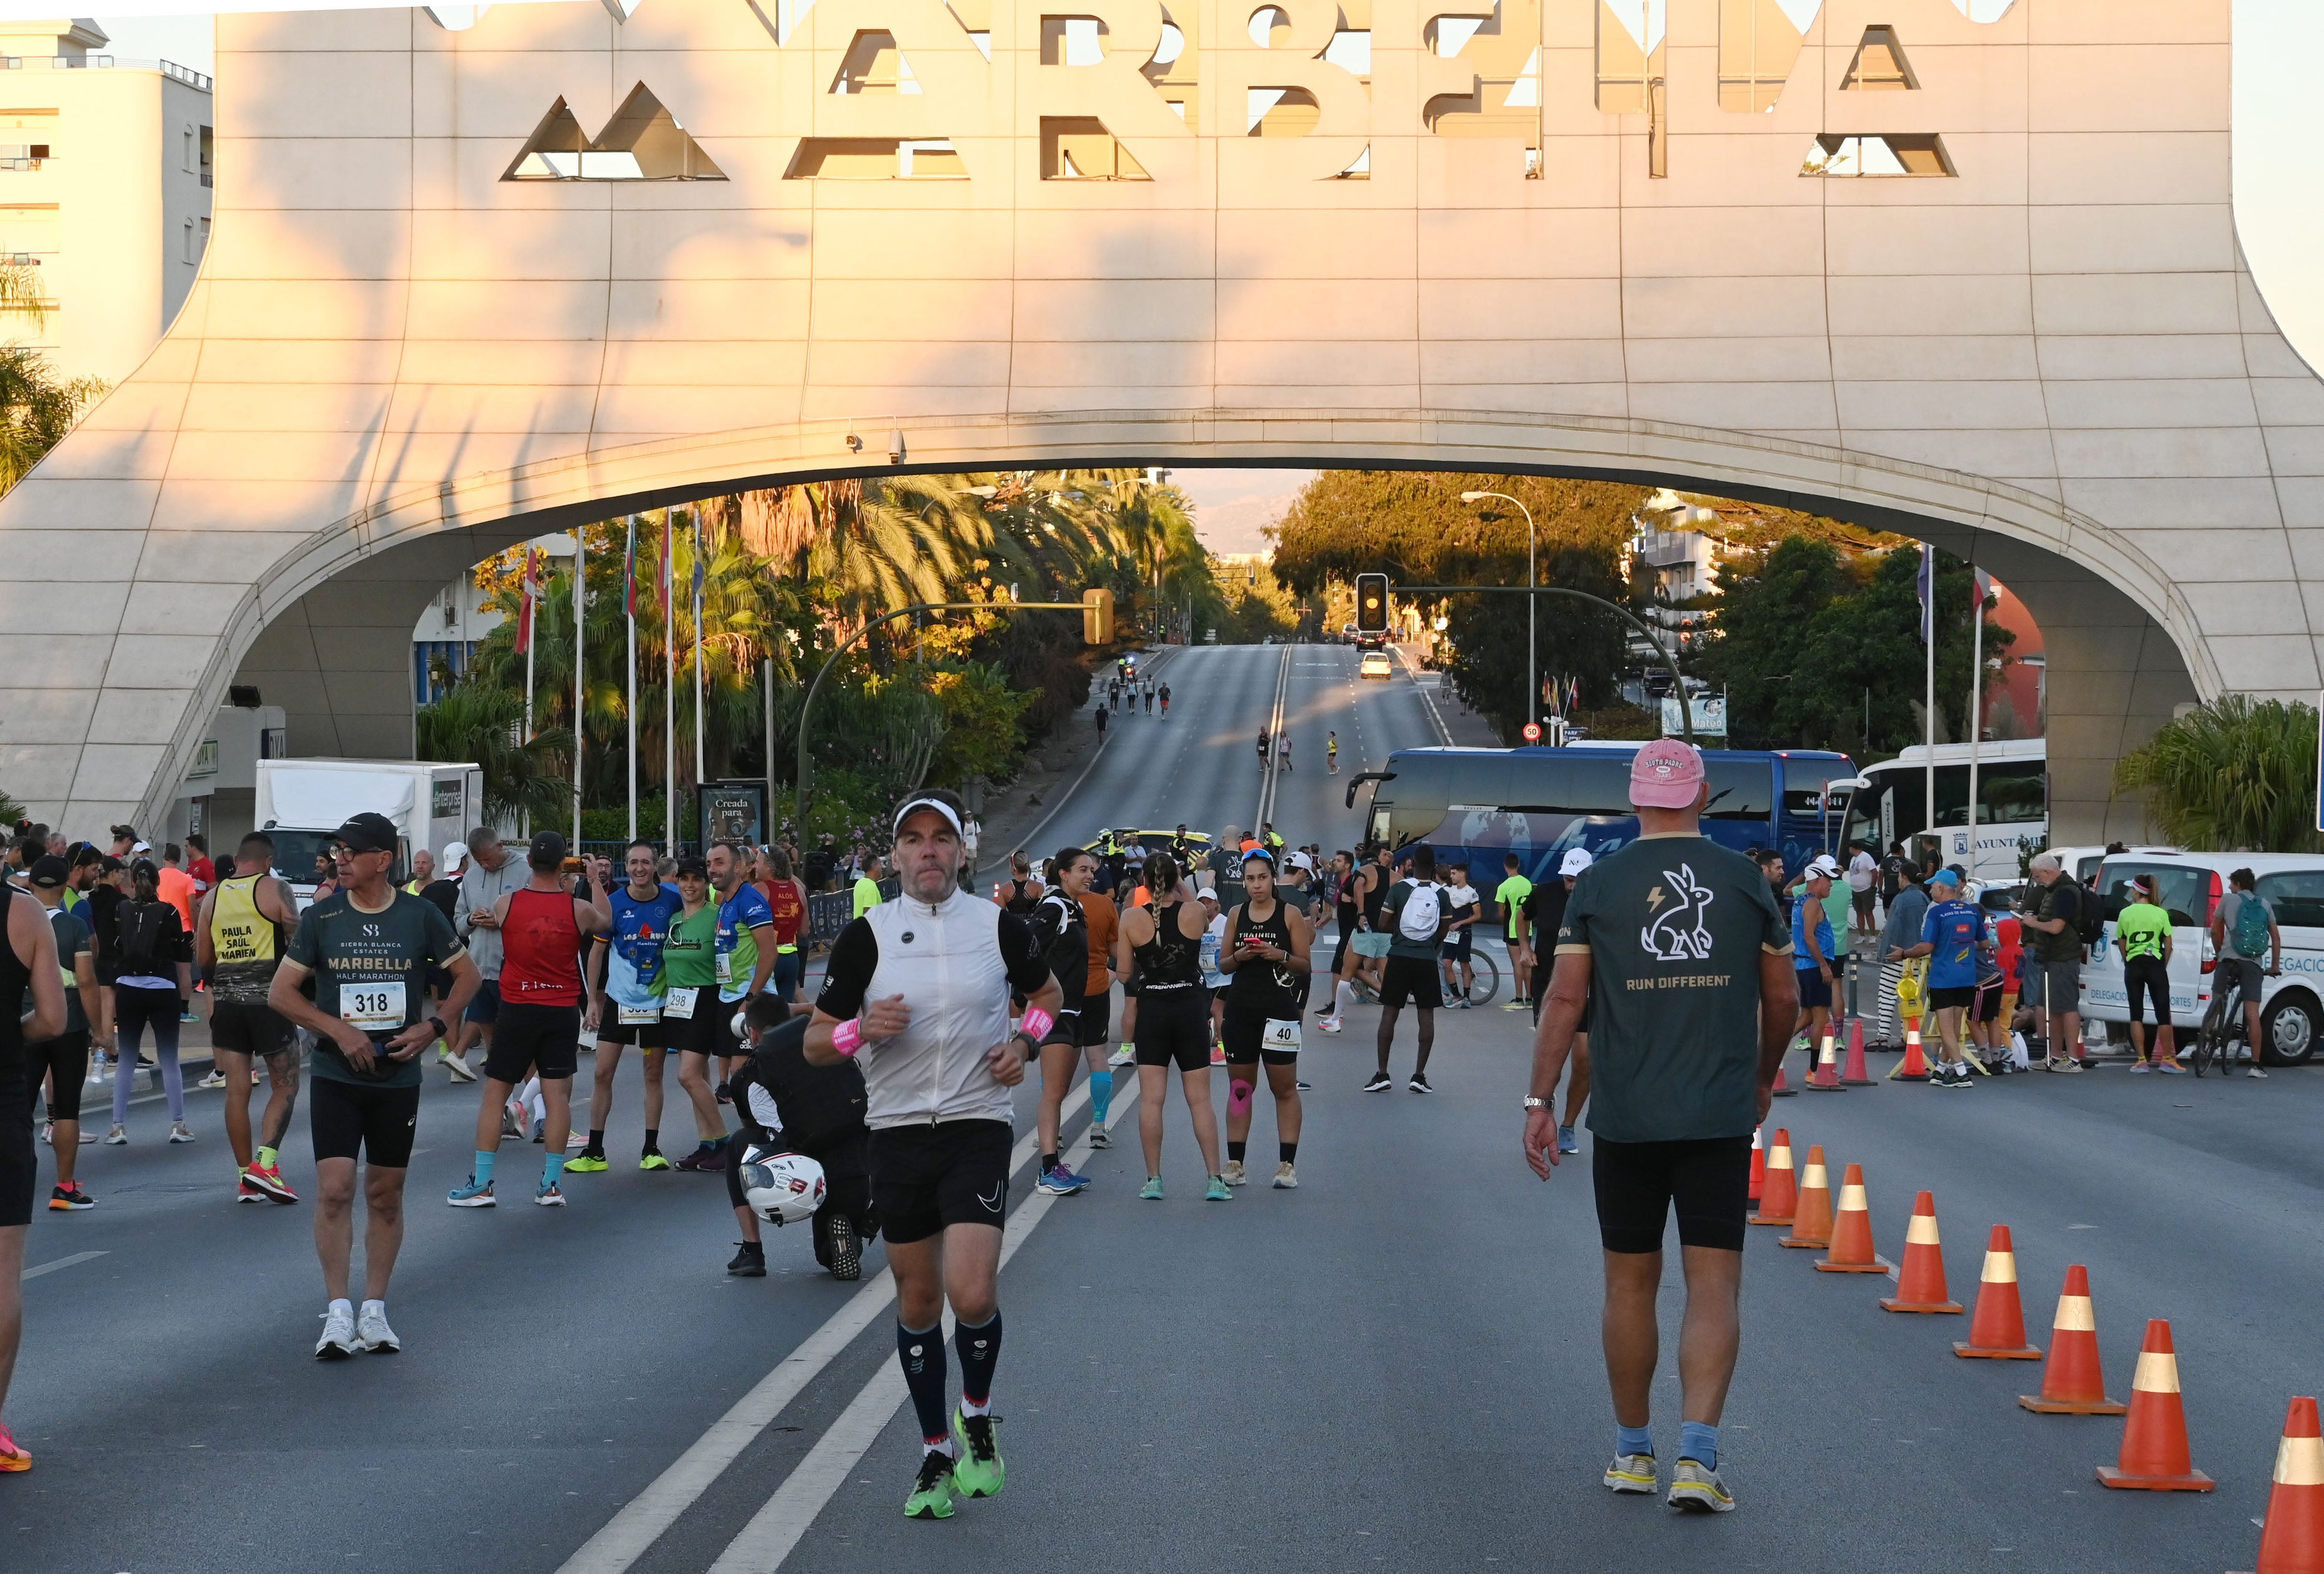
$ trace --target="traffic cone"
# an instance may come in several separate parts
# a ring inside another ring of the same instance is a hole
[[[1936,1314],[1960,1314],[1965,1309],[1949,1297],[1932,1192],[1920,1191],[1910,1221],[1895,1298],[1881,1298],[1880,1305],[1889,1311]]]
[[[1828,1021],[1821,1039],[1814,1065],[1804,1084],[1810,1090],[1825,1091],[1844,1091],[1840,1078],[1831,1028]]]
[[[2007,1226],[1994,1225],[1980,1274],[1980,1287],[1969,1341],[1954,1343],[1957,1356],[2001,1359],[2041,1359],[2042,1351],[2027,1343],[2010,1231]]]
[[[1758,1205],[1763,1192],[1766,1157],[1763,1138],[1763,1127],[1755,1127],[1752,1144],[1748,1200],[1749,1207],[1755,1210]]]
[[[1924,1082],[1930,1079],[1929,1067],[1923,1052],[1920,1026],[1922,1019],[1914,1017],[1908,1024],[1904,1055],[1897,1069],[1890,1073],[1890,1079]]]
[[[1757,1215],[1748,1222],[1765,1227],[1794,1224],[1798,1197],[1788,1131],[1779,1127],[1766,1153],[1765,1182]]]
[[[1849,1050],[1840,1079],[1844,1086],[1859,1087],[1875,1085],[1875,1080],[1869,1077],[1866,1059],[1863,1021],[1859,1016],[1851,1020]]]
[[[1829,1255],[1812,1264],[1819,1272],[1888,1273],[1895,1265],[1877,1255],[1861,1165],[1851,1162],[1846,1171]]]
[[[2098,1466],[2097,1477],[2108,1488],[2209,1492],[2217,1485],[2210,1477],[2192,1468],[2183,1406],[2170,1326],[2165,1319],[2150,1319],[2134,1378],[2132,1398],[2117,1467]]]
[[[1821,1145],[1811,1145],[1803,1175],[1801,1180],[1792,1233],[1778,1242],[1784,1247],[1825,1249],[1831,1245],[1833,1220],[1824,1153]]]
[[[1783,1067],[1779,1065],[1778,1071],[1772,1087],[1772,1095],[1776,1097],[1796,1096],[1798,1089],[1788,1087]]]
[[[2053,1319],[2053,1342],[2044,1364],[2043,1392],[2038,1395],[2020,1395],[2021,1406],[2041,1413],[2124,1415],[2128,1408],[2106,1397],[2087,1269],[2081,1264],[2069,1266]]]
[[[2312,1397],[2292,1398],[2281,1440],[2255,1574],[2324,1574],[2324,1435],[2319,1435],[2318,1400]]]

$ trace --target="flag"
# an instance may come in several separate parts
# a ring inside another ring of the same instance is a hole
[[[1934,625],[1933,585],[1933,547],[1924,544],[1922,551],[1917,579],[1917,588],[1921,611],[1920,636],[1924,644],[1932,644]]]
[[[1982,610],[1992,595],[1996,582],[1991,574],[1978,569],[1975,572],[1978,609]]]
[[[628,518],[623,575],[624,579],[624,595],[623,605],[625,616],[634,619],[637,609],[636,545],[636,517],[633,514]]]
[[[700,636],[700,623],[705,579],[704,542],[700,520],[698,514],[693,522],[692,543],[693,551],[692,585],[692,601],[696,627],[696,638]]]
[[[515,652],[521,654],[530,652],[534,631],[535,607],[540,593],[538,550],[528,546],[521,586],[521,608],[515,637]]]
[[[674,523],[666,511],[657,572],[657,592],[666,628],[670,625],[672,618]]]

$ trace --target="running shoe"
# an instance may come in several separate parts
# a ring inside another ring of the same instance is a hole
[[[453,1207],[478,1208],[497,1207],[493,1181],[478,1182],[473,1174],[462,1187],[454,1190],[447,1195],[447,1202]]]
[[[1302,1079],[1295,1081],[1296,1089],[1302,1092],[1313,1090],[1314,1084]]]
[[[360,1310],[356,1326],[357,1341],[366,1352],[376,1354],[401,1352],[400,1339],[387,1321],[383,1306],[367,1302]]]
[[[84,1210],[96,1206],[95,1199],[76,1182],[69,1185],[59,1185],[53,1188],[48,1208],[54,1211],[69,1211]]]
[[[2153,1064],[2142,1059],[2135,1063],[2128,1069],[2132,1074],[2148,1074],[2153,1072],[2157,1069]]]
[[[226,1085],[226,1079],[223,1073],[214,1069],[210,1073],[198,1080],[195,1086],[201,1088],[223,1088]]]
[[[1275,1172],[1272,1184],[1275,1189],[1296,1189],[1299,1183],[1294,1163],[1288,1161],[1279,1162]]]
[[[1111,1137],[1104,1123],[1093,1120],[1088,1130],[1088,1140],[1092,1150],[1102,1150],[1111,1148]]]
[[[1134,1062],[1135,1059],[1134,1042],[1125,1040],[1119,1045],[1120,1052],[1129,1057],[1130,1060]]]
[[[1130,1045],[1125,1044],[1117,1046],[1109,1057],[1108,1067],[1116,1069],[1132,1064],[1135,1058],[1133,1050]]]
[[[316,1358],[325,1360],[338,1360],[351,1357],[360,1353],[363,1347],[357,1337],[353,1315],[350,1310],[328,1310],[324,1315],[326,1328],[315,1348]]]
[[[1210,1060],[1210,1064],[1213,1066],[1224,1066],[1226,1060],[1222,1046],[1214,1043],[1211,1050]]]
[[[531,1125],[530,1140],[532,1143],[540,1144],[545,1142],[545,1116],[534,1120]]]
[[[1320,1018],[1316,1025],[1323,1032],[1336,1034],[1342,1032],[1343,1024],[1338,1016],[1325,1016]]]
[[[658,1150],[649,1150],[641,1153],[638,1166],[641,1171],[668,1171],[673,1168],[672,1163]]]
[[[2177,1063],[2175,1060],[2163,1060],[2154,1063],[2154,1069],[2162,1074],[2173,1075],[2188,1075],[2188,1069]]]
[[[503,1107],[501,1134],[502,1138],[515,1138],[521,1140],[525,1134],[524,1118],[525,1113],[521,1106],[512,1100]]]
[[[1387,1091],[1392,1088],[1392,1079],[1384,1071],[1378,1071],[1363,1086],[1362,1090],[1369,1092]]]
[[[183,1122],[180,1121],[173,1124],[167,1140],[170,1144],[192,1143],[197,1141],[196,1136]]]
[[[1408,1091],[1417,1094],[1433,1094],[1434,1090],[1423,1074],[1416,1070],[1407,1083]]]
[[[534,1200],[538,1206],[563,1208],[567,1202],[560,1187],[554,1183],[544,1180],[538,1188]]]
[[[2247,1079],[2264,1079],[2267,1078],[2268,1073],[2255,1063],[2246,1072]]]
[[[0,1424],[0,1473],[18,1473],[30,1470],[32,1464],[32,1456],[15,1442],[8,1428],[4,1424]]]
[[[1160,1176],[1150,1176],[1138,1193],[1139,1199],[1148,1200],[1161,1200],[1165,1198],[1164,1183]]]
[[[854,1227],[852,1220],[843,1214],[835,1213],[831,1219],[828,1239],[830,1273],[836,1281],[855,1282],[861,1279],[862,1243]]]
[[[716,1144],[704,1144],[693,1152],[678,1160],[672,1167],[678,1171],[690,1172],[723,1172],[727,1162],[724,1147]]]
[[[1463,994],[1454,995],[1450,1004],[1450,1009],[1462,1010],[1473,1009],[1473,1003]]]
[[[725,1268],[731,1277],[766,1277],[765,1257],[762,1244],[755,1242],[739,1242],[737,1253]]]
[[[1230,1159],[1223,1165],[1221,1175],[1228,1185],[1239,1187],[1246,1183],[1247,1176],[1245,1161]]]
[[[106,1145],[127,1145],[129,1140],[124,1125],[115,1124],[110,1128],[103,1140]]]
[[[1037,1183],[1039,1190],[1053,1195],[1070,1195],[1079,1192],[1090,1184],[1088,1178],[1079,1176],[1061,1159],[1058,1163],[1044,1171]]]
[[[1966,1089],[1972,1086],[1971,1075],[1965,1065],[1955,1065],[1949,1068],[1940,1067],[1930,1083],[1931,1087],[1959,1089]]]
[[[1657,1465],[1655,1457],[1650,1454],[1618,1455],[1607,1468],[1602,1478],[1605,1486],[1617,1493],[1652,1495],[1658,1487]]]
[[[989,1414],[969,1417],[956,1408],[952,1425],[958,1452],[954,1467],[954,1480],[964,1495],[973,1499],[998,1496],[1005,1483],[1005,1466],[998,1452],[996,1428],[1001,1418]]]
[[[279,1167],[265,1167],[254,1163],[243,1172],[244,1181],[259,1190],[264,1196],[279,1203],[292,1204],[299,1200],[298,1195],[280,1173]]]
[[[1675,1464],[1673,1485],[1665,1499],[1667,1506],[1692,1512],[1720,1514],[1732,1512],[1737,1505],[1717,1472],[1691,1458],[1682,1458]]]
[[[53,1122],[43,1121],[40,1134],[40,1142],[44,1145],[52,1145]]]
[[[236,1200],[238,1204],[255,1204],[263,1202],[268,1199],[263,1190],[251,1180],[247,1168],[239,1173]]]
[[[603,1154],[586,1151],[567,1161],[564,1168],[566,1173],[593,1173],[604,1172],[610,1166]]]
[[[1558,1129],[1558,1153],[1567,1154],[1578,1153],[1578,1141],[1576,1128],[1571,1125],[1561,1125]]]
[[[1214,1201],[1231,1200],[1233,1193],[1222,1176],[1213,1175],[1209,1180],[1205,1193],[1205,1200]]]
[[[918,1519],[942,1519],[954,1514],[952,1494],[954,1482],[954,1461],[951,1456],[931,1449],[926,1452],[904,1510],[906,1516]]]
[[[2044,1070],[2055,1073],[2081,1073],[2085,1068],[2080,1062],[2070,1058],[2047,1060]]]
[[[1526,1011],[1530,1009],[1529,1002],[1521,998],[1512,1000],[1505,1004],[1502,1009],[1506,1012]]]
[[[477,1079],[477,1074],[464,1057],[448,1057],[445,1063],[453,1081],[461,1083],[475,1082]]]

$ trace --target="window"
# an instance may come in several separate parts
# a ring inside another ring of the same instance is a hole
[[[595,137],[587,138],[562,97],[556,101],[502,178],[505,181],[556,180],[564,181],[725,181],[724,173],[652,94],[640,82]]]
[[[1919,87],[1892,26],[1876,25],[1867,29],[1849,70],[1840,85],[1841,90],[1917,90]]]
[[[1145,181],[1151,178],[1098,117],[1043,116],[1041,120],[1041,178],[1046,181],[1066,180]]]
[[[2256,880],[2254,891],[2274,911],[2280,929],[2298,928],[2324,928],[2324,870],[2270,874]]]
[[[1858,136],[1825,134],[1817,137],[1803,162],[1803,175],[1822,177],[1951,177],[1958,174],[1936,134],[1893,134]]]
[[[2196,927],[2209,921],[2211,887],[2218,877],[2206,868],[2108,858],[2098,872],[2099,915],[2111,922],[2132,900],[2131,882],[2140,875],[2151,875],[2156,880],[2159,903],[2167,910],[2175,927]]]
[[[196,134],[189,126],[183,134],[182,171],[190,173],[196,171]]]
[[[213,182],[213,161],[214,144],[213,127],[206,125],[199,127],[198,136],[198,164],[201,185],[210,187]]]
[[[198,255],[197,251],[196,232],[194,222],[189,219],[184,223],[182,236],[182,260],[189,264],[198,263]]]

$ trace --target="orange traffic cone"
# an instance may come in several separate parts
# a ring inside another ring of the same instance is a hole
[[[1861,1165],[1852,1162],[1847,1167],[1829,1255],[1812,1264],[1819,1272],[1887,1273],[1895,1265],[1877,1255]]]
[[[1763,1138],[1763,1127],[1756,1127],[1753,1135],[1748,1197],[1749,1208],[1756,1209],[1761,1199],[1764,1186],[1766,1156]]]
[[[1798,1197],[1788,1131],[1779,1127],[1766,1153],[1765,1182],[1757,1214],[1749,1222],[1766,1227],[1794,1224]]]
[[[1831,1243],[1833,1222],[1824,1153],[1821,1145],[1811,1145],[1805,1170],[1801,1180],[1792,1234],[1779,1240],[1783,1246],[1795,1248],[1828,1248]]]
[[[1831,1027],[1828,1022],[1821,1039],[1814,1064],[1804,1084],[1809,1089],[1820,1091],[1839,1091],[1843,1089],[1840,1078]]]
[[[2281,1440],[2255,1574],[2318,1574],[2324,1569],[2324,1435],[2319,1435],[2318,1400],[2312,1397],[2297,1397],[2292,1400]]]
[[[1777,1074],[1772,1086],[1772,1095],[1776,1097],[1796,1096],[1798,1089],[1788,1086],[1783,1067],[1779,1065]]]
[[[1923,1052],[1919,1018],[1913,1018],[1908,1025],[1904,1055],[1897,1069],[1890,1073],[1890,1079],[1925,1082],[1930,1079],[1929,1067]]]
[[[2106,1397],[2087,1269],[2081,1264],[2070,1265],[2053,1319],[2053,1342],[2044,1364],[2043,1392],[2038,1395],[2020,1395],[2021,1406],[2043,1413],[2120,1415],[2128,1408]]]
[[[2170,1325],[2165,1319],[2150,1319],[2134,1378],[2132,1400],[2117,1467],[2098,1467],[2098,1478],[2108,1488],[2209,1492],[2217,1484],[2206,1474],[2193,1469]]]
[[[1965,1309],[1949,1297],[1932,1193],[1925,1190],[1919,1192],[1910,1223],[1895,1298],[1881,1298],[1880,1305],[1890,1311],[1937,1314],[1960,1314]]]
[[[1849,1050],[1840,1077],[1843,1086],[1874,1086],[1876,1081],[1869,1077],[1866,1059],[1863,1021],[1858,1017],[1851,1020]]]
[[[2042,1351],[2027,1343],[2010,1230],[2007,1226],[1993,1226],[1980,1276],[1980,1288],[1968,1342],[1954,1343],[1957,1356],[2001,1359],[2041,1359]]]

